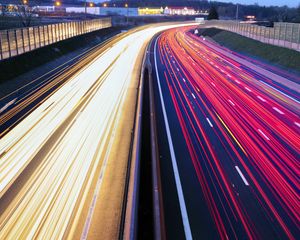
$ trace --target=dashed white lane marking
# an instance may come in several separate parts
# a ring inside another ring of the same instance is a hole
[[[252,92],[252,90],[247,87],[245,87],[246,90],[250,92]]]
[[[216,86],[212,81],[211,84],[215,87]]]
[[[179,71],[179,68],[177,68],[177,71]]]
[[[7,108],[16,102],[17,98],[16,98],[12,100],[6,104],[0,109],[0,113],[7,109]]]
[[[270,140],[266,135],[261,129],[258,129],[258,130],[263,136],[263,137],[269,141]]]
[[[158,37],[155,42],[154,50],[154,54],[155,66],[157,80],[158,84],[159,92],[161,103],[164,119],[167,135],[169,146],[172,164],[175,180],[177,192],[178,194],[179,204],[181,212],[182,220],[186,239],[189,240],[193,239],[189,222],[186,206],[183,193],[181,182],[178,169],[177,162],[173,145],[173,143],[170,131],[168,120],[161,88],[160,80],[158,72],[157,62],[156,51],[157,47],[157,43]]]
[[[277,107],[273,107],[273,109],[277,112],[282,115],[285,113],[283,112],[279,109]]]
[[[296,122],[294,122],[295,125],[299,127],[300,127],[300,123]]]
[[[232,106],[236,106],[235,105],[230,99],[228,100]]]
[[[186,81],[183,77],[183,81],[186,82]]]
[[[206,118],[207,122],[209,123],[210,127],[213,127],[212,123],[210,122],[209,118]]]
[[[238,166],[235,166],[236,169],[238,173],[242,179],[243,181],[246,186],[249,186],[249,183],[248,182],[241,171]]]
[[[257,96],[257,98],[264,102],[266,102],[266,100],[260,96]]]
[[[235,80],[236,83],[241,84],[241,82],[237,80]]]
[[[192,93],[193,98],[196,99],[195,95]]]

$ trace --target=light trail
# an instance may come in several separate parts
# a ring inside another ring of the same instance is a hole
[[[0,141],[0,197],[3,197],[27,167],[33,165],[32,173],[25,182],[20,185],[15,197],[8,203],[8,207],[4,209],[0,217],[0,239],[30,239],[34,238],[53,239],[60,239],[68,236],[71,222],[74,227],[77,223],[73,222],[80,214],[97,167],[103,163],[105,155],[109,154],[107,145],[111,138],[111,131],[117,123],[116,119],[122,108],[132,81],[135,64],[143,45],[149,41],[158,32],[177,25],[156,25],[130,34],[112,45],[73,76],[22,121],[2,137]]]
[[[190,27],[167,30],[159,36],[156,49],[158,62],[158,70],[165,102],[173,103],[166,106],[168,113],[176,115],[173,121],[178,123],[181,129],[171,128],[170,132],[175,135],[182,149],[175,149],[175,155],[182,156],[177,158],[177,164],[185,167],[178,170],[182,180],[183,192],[190,191],[186,200],[187,214],[195,217],[189,218],[192,234],[196,232],[200,222],[210,222],[201,218],[201,212],[198,217],[195,212],[198,207],[195,203],[199,204],[192,196],[203,196],[211,218],[214,224],[210,229],[215,229],[221,239],[237,239],[244,238],[255,239],[282,238],[297,239],[300,233],[299,182],[300,133],[299,128],[300,116],[299,95],[294,91],[298,88],[295,83],[289,85],[293,88],[281,87],[283,80],[281,76],[278,84],[262,71],[258,72],[254,69],[249,69],[246,60],[241,63],[223,53],[218,46],[193,35]],[[191,172],[183,172],[190,168],[191,164],[194,169],[194,173],[198,181],[198,186],[193,180]],[[217,238],[213,234],[210,239]],[[188,97],[192,95],[193,101]],[[174,146],[176,141],[173,136]],[[182,141],[186,144],[184,148]],[[275,73],[270,76],[274,77]]]

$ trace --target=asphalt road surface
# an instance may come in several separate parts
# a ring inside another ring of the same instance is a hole
[[[155,99],[157,111],[158,139],[167,239],[299,239],[300,234],[299,173],[300,139],[300,105],[299,84],[256,66],[244,59],[242,63],[235,55],[204,39],[193,35],[189,28],[178,28],[165,31],[152,41],[152,58]]]

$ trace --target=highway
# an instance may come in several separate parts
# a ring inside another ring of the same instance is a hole
[[[271,72],[253,65],[245,58],[241,60],[236,54],[226,50],[208,40],[194,35],[188,26],[165,31],[152,41],[151,50],[152,75],[154,80],[154,85],[159,153],[166,235],[170,239],[299,239],[300,233],[299,175],[300,145],[300,95],[299,76],[298,83],[279,75],[275,70]]]
[[[7,101],[2,108],[1,125],[7,124],[6,128],[1,128],[0,143],[0,239],[30,239],[35,238],[44,239],[79,238],[83,239],[105,237],[111,239],[116,237],[121,210],[125,172],[127,164],[130,139],[133,123],[141,60],[146,45],[155,34],[176,25],[155,25],[140,28],[127,34],[108,44],[103,51],[94,53],[94,57],[82,62],[77,71],[67,70],[63,77],[55,78],[37,87],[32,87],[32,91],[23,98],[19,99],[11,96],[6,96]],[[12,120],[17,113],[22,120]],[[107,178],[111,178],[109,182],[105,182]],[[96,212],[101,214],[94,217]]]

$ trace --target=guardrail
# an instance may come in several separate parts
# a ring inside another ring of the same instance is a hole
[[[112,27],[111,18],[100,18],[102,19],[97,19],[81,21],[76,21],[53,24],[32,27],[4,30],[0,31],[0,60],[8,58],[25,53],[44,46],[66,39],[76,36],[94,31],[105,28]]]
[[[280,46],[300,51],[300,24],[296,23],[286,23],[278,22],[274,23],[274,27],[267,27],[250,24],[244,22],[227,20],[211,20],[205,22],[204,27],[214,27],[234,32],[247,37],[266,43],[278,46]]]

